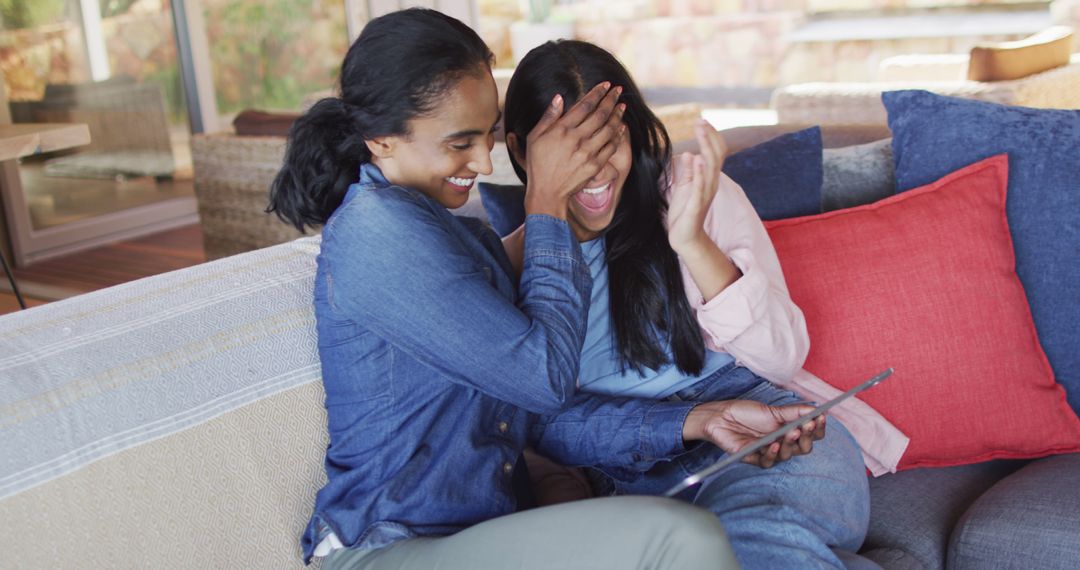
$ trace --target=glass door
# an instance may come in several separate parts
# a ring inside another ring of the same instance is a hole
[[[190,133],[178,60],[170,0],[7,0],[0,3],[0,63],[6,90],[6,110],[11,123],[79,123],[89,125],[91,143],[86,146],[32,156],[4,166],[2,185],[6,223],[17,266],[98,244],[196,222],[189,143]]]

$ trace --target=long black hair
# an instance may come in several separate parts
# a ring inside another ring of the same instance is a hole
[[[641,371],[643,366],[655,369],[669,361],[665,345],[669,345],[677,368],[685,374],[699,374],[704,364],[705,347],[695,316],[686,297],[678,258],[670,246],[663,220],[669,206],[662,193],[671,157],[670,139],[663,125],[649,109],[627,70],[608,52],[588,42],[564,40],[545,44],[529,52],[518,65],[508,86],[505,100],[504,117],[506,132],[515,134],[524,154],[526,138],[555,94],[562,94],[567,108],[600,82],[607,81],[624,88],[620,100],[626,104],[624,118],[632,151],[632,163],[611,223],[605,233],[605,252],[609,278],[609,303],[617,352],[622,366]],[[511,155],[512,164],[520,179],[526,181],[526,172]]]
[[[364,142],[381,136],[409,135],[408,121],[431,111],[442,96],[464,75],[488,73],[494,57],[481,38],[462,22],[434,10],[413,8],[375,18],[366,25],[345,56],[338,80],[340,97],[323,98],[296,120],[289,131],[284,163],[271,185],[268,210],[303,232],[305,226],[317,227],[323,225],[342,202],[349,186],[358,180],[360,164],[371,161],[371,154]]]

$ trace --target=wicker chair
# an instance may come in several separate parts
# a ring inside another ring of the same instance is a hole
[[[268,189],[283,161],[286,139],[282,137],[263,136],[238,136],[230,132],[193,136],[191,143],[195,193],[197,198],[207,259],[215,259],[296,239],[302,235],[293,227],[280,221],[276,216],[264,212],[268,202]]]

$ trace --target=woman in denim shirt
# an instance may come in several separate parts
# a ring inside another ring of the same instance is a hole
[[[720,171],[726,148],[715,130],[697,125],[701,156],[683,155],[673,162],[667,132],[648,108],[627,72],[608,51],[581,41],[559,41],[537,47],[518,64],[507,90],[505,113],[507,140],[514,166],[523,181],[534,174],[520,166],[543,151],[525,137],[544,111],[542,101],[558,94],[573,102],[590,86],[606,80],[623,86],[628,134],[610,160],[571,199],[567,220],[581,244],[594,281],[580,373],[580,390],[601,394],[704,403],[689,414],[687,425],[697,423],[698,414],[711,415],[704,429],[713,429],[729,415],[740,413],[746,422],[803,399],[781,387],[800,370],[809,346],[802,313],[789,297],[776,256],[764,228],[741,189]],[[740,563],[747,568],[831,568],[870,563],[854,555],[866,534],[869,516],[868,488],[860,450],[843,425],[833,423],[826,437],[823,417],[793,440],[777,442],[742,465],[733,465],[680,497],[715,512],[724,525]],[[720,440],[716,445],[700,445],[668,461],[642,461],[632,466],[599,464],[591,473],[597,494],[657,495],[741,445],[736,441]],[[503,240],[514,259],[531,228],[523,227]]]
[[[515,287],[508,260],[495,233],[475,220],[456,217],[446,210],[464,204],[477,175],[491,172],[492,132],[500,116],[488,49],[470,28],[436,11],[413,9],[373,19],[350,48],[340,74],[340,97],[320,100],[290,130],[285,163],[272,185],[270,210],[299,228],[323,226],[314,298],[330,442],[325,457],[326,484],[317,494],[313,515],[302,539],[304,560],[322,556],[324,568],[664,568],[737,567],[718,522],[707,511],[661,498],[613,498],[519,512],[511,481],[526,443],[570,464],[627,464],[683,451],[683,420],[692,405],[575,394],[579,359],[592,280],[566,220],[567,199],[611,157],[623,132],[617,87],[600,84],[564,114],[562,99],[555,97],[528,141],[543,152],[524,167],[531,173],[520,287]]]

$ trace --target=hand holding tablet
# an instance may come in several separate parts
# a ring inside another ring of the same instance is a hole
[[[808,413],[795,418],[750,443],[739,446],[740,430],[736,429],[732,433],[726,434],[729,438],[722,447],[726,448],[730,445],[738,446],[738,450],[725,456],[715,464],[693,474],[666,492],[665,496],[673,496],[700,482],[709,476],[736,462],[741,461],[783,438],[793,431],[814,422],[808,429],[821,432],[811,439],[819,439],[823,435],[824,419],[816,420],[831,408],[854,395],[881,382],[892,374],[894,370],[890,368],[835,398],[813,409]],[[745,431],[752,432],[756,428],[752,425],[745,425]],[[784,408],[772,408],[774,415],[780,412]],[[802,433],[799,438],[806,438],[812,434]],[[772,418],[775,426],[777,417]],[[769,467],[771,463],[762,466]],[[710,437],[711,442],[716,438]]]

